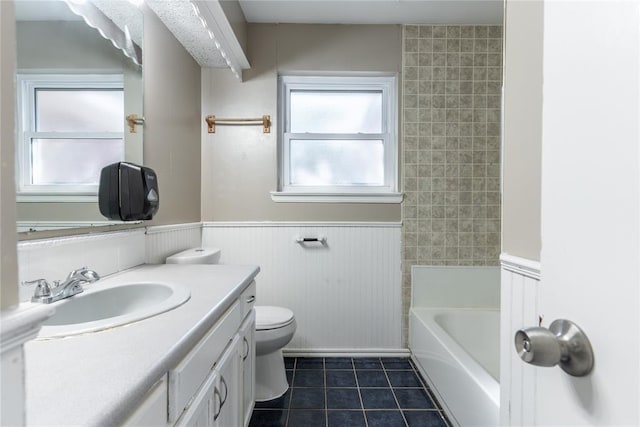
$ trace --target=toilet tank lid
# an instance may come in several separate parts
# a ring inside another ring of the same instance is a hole
[[[294,320],[294,314],[290,309],[274,306],[255,306],[256,320],[256,329],[259,330],[272,329],[288,325]]]
[[[166,264],[214,264],[218,261],[221,249],[212,247],[201,247],[199,248],[191,248],[172,255],[166,258]]]

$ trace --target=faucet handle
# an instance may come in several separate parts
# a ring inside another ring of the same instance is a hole
[[[31,281],[23,281],[21,285],[26,286],[36,285],[32,299],[33,300],[39,300],[43,298],[50,297],[51,295],[51,287],[48,282],[44,279],[38,279]]]
[[[97,272],[94,271],[85,266],[81,267],[81,268],[71,271],[68,276],[67,280],[75,278],[80,278],[88,282],[92,282],[96,281],[100,279],[100,277]]]
[[[87,270],[87,266],[76,269],[73,270],[68,274],[67,279],[68,280],[73,278],[80,274],[84,274],[82,273]]]
[[[95,271],[84,267],[83,272],[83,277],[88,280],[87,281],[91,283],[99,280],[100,279],[100,275]]]

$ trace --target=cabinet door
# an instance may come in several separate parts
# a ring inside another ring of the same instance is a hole
[[[202,427],[208,427],[213,425],[212,421],[214,412],[218,412],[219,404],[221,398],[218,385],[219,383],[219,375],[215,370],[211,372],[189,406],[176,423],[175,426]]]
[[[241,425],[241,402],[240,398],[241,382],[240,372],[241,364],[241,340],[237,334],[230,345],[216,364],[215,369],[218,379],[218,384],[217,388],[220,394],[220,405],[213,408],[214,409],[213,418],[215,427],[237,427]]]
[[[239,331],[239,336],[241,341],[242,361],[242,368],[241,372],[242,378],[242,410],[244,426],[247,427],[250,421],[255,402],[255,310],[252,310],[243,323]]]
[[[181,415],[193,397],[202,386],[203,382],[213,368],[215,361],[220,359],[230,340],[235,336],[242,321],[242,308],[239,303],[234,303],[198,343],[176,367],[169,371],[169,412],[168,419],[169,423],[174,423]]]

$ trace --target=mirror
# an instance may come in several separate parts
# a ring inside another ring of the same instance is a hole
[[[142,60],[143,12],[129,0],[16,0],[16,125],[16,191],[18,232],[94,226],[119,223],[107,220],[98,212],[97,193],[100,171],[104,165],[123,160],[143,164],[143,126],[137,124],[132,133],[126,116],[143,117],[143,85]]]

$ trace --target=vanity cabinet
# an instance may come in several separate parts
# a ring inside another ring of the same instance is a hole
[[[218,397],[213,402],[212,425],[222,427],[230,427],[243,425],[239,421],[241,418],[241,396],[243,392],[241,380],[241,339],[236,335],[229,349],[220,360],[216,367],[215,371],[218,376]]]
[[[248,425],[254,405],[255,371],[255,312],[252,307],[255,297],[255,281],[241,295],[175,368],[168,372],[168,401],[167,420],[169,425],[188,426],[237,427]]]
[[[122,327],[114,327],[103,333],[89,333],[67,339],[34,339],[24,345],[24,364],[29,374],[25,379],[25,400],[39,404],[27,405],[25,417],[30,425],[119,425],[145,427],[188,425],[242,427],[248,423],[253,406],[254,380],[254,304],[257,289],[254,280],[260,269],[256,266],[210,265],[167,265],[145,265],[104,278],[101,287],[106,288],[141,283],[159,283],[189,289],[190,299],[175,308]],[[60,389],[59,378],[65,378],[65,399],[52,399]],[[76,354],[83,354],[82,359],[67,363]]]
[[[207,378],[187,409],[177,422],[175,426],[196,426],[229,427],[240,426],[241,396],[241,389],[239,380],[240,372],[240,338],[236,336]]]
[[[250,314],[246,317],[239,331],[239,336],[242,340],[242,382],[243,388],[242,403],[243,426],[248,426],[255,404],[255,359],[256,355],[255,348],[255,311],[251,310]]]
[[[123,424],[125,426],[139,427],[154,426],[159,426],[165,424],[167,413],[167,379],[165,374],[151,389],[144,398],[142,402]]]

